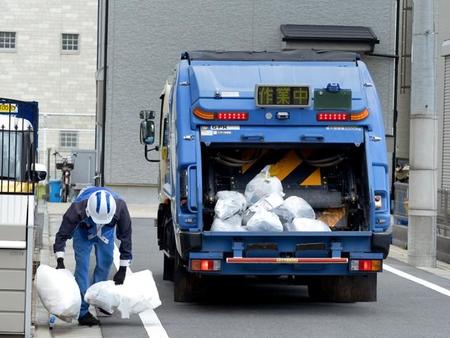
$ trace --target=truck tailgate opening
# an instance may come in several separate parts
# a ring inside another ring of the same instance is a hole
[[[218,191],[229,190],[244,193],[246,186],[256,175],[269,166],[270,175],[278,177],[281,181],[286,198],[292,196],[297,196],[302,198],[311,205],[316,214],[316,218],[324,222],[334,231],[370,231],[369,210],[370,206],[367,169],[364,146],[352,144],[244,144],[214,143],[209,145],[202,144],[202,149],[203,222],[205,231],[210,230],[214,217],[214,209],[216,202],[216,195]]]

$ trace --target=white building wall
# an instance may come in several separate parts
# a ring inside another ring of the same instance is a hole
[[[46,162],[46,148],[58,148],[59,144],[58,129],[75,129],[80,131],[79,149],[93,149],[95,145],[95,117],[96,95],[95,79],[97,47],[97,0],[47,0],[43,1],[27,0],[1,0],[1,8],[0,31],[9,31],[16,32],[16,50],[12,52],[0,50],[0,97],[38,101],[40,112],[40,134],[39,138],[40,162]],[[79,53],[65,54],[61,49],[61,33],[79,33]]]
[[[110,1],[108,52],[106,140],[105,145],[105,184],[119,188],[128,185],[147,187],[155,187],[158,177],[158,164],[145,162],[142,146],[139,142],[139,111],[143,109],[160,110],[159,97],[165,81],[172,72],[183,51],[199,49],[244,50],[280,50],[282,46],[280,24],[289,24],[361,25],[371,27],[382,43],[374,48],[376,53],[395,54],[395,17],[396,1],[392,0],[314,0],[246,0],[168,1],[146,0],[130,0],[126,1]],[[370,57],[366,59],[382,98],[386,121],[386,133],[392,134],[394,59]],[[135,198],[132,193],[128,198]]]

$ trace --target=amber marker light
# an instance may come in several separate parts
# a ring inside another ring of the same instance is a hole
[[[214,120],[215,118],[215,114],[211,112],[208,112],[204,111],[198,107],[197,107],[193,110],[193,114],[197,117],[203,120]]]
[[[354,114],[351,114],[351,120],[354,121],[359,121],[364,119],[368,117],[369,116],[369,112],[367,108],[362,111],[358,113]]]

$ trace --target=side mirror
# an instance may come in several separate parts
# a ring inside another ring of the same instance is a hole
[[[47,176],[47,170],[45,165],[44,164],[36,163],[34,166],[34,170],[31,171],[30,180],[37,183],[37,182],[45,180]]]
[[[155,125],[153,121],[148,120],[144,120],[142,121],[141,122],[140,129],[141,143],[145,145],[150,145],[154,143],[155,139]]]

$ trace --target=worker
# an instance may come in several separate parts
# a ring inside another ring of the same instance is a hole
[[[93,273],[92,284],[107,280],[113,260],[114,244],[114,231],[117,226],[116,235],[121,242],[119,247],[120,257],[120,266],[113,278],[115,284],[123,284],[126,274],[126,270],[132,257],[131,220],[126,203],[119,195],[104,187],[88,187],[81,191],[64,215],[59,230],[56,235],[54,246],[54,250],[57,260],[57,269],[64,269],[64,252],[67,239],[73,238],[73,246],[76,264],[74,275],[80,290],[82,301],[78,320],[79,324],[88,326],[99,325],[100,321],[89,312],[89,304],[84,301],[84,295],[90,285],[89,272],[90,252],[95,247],[96,265]],[[109,314],[102,309],[98,309],[103,313]]]

